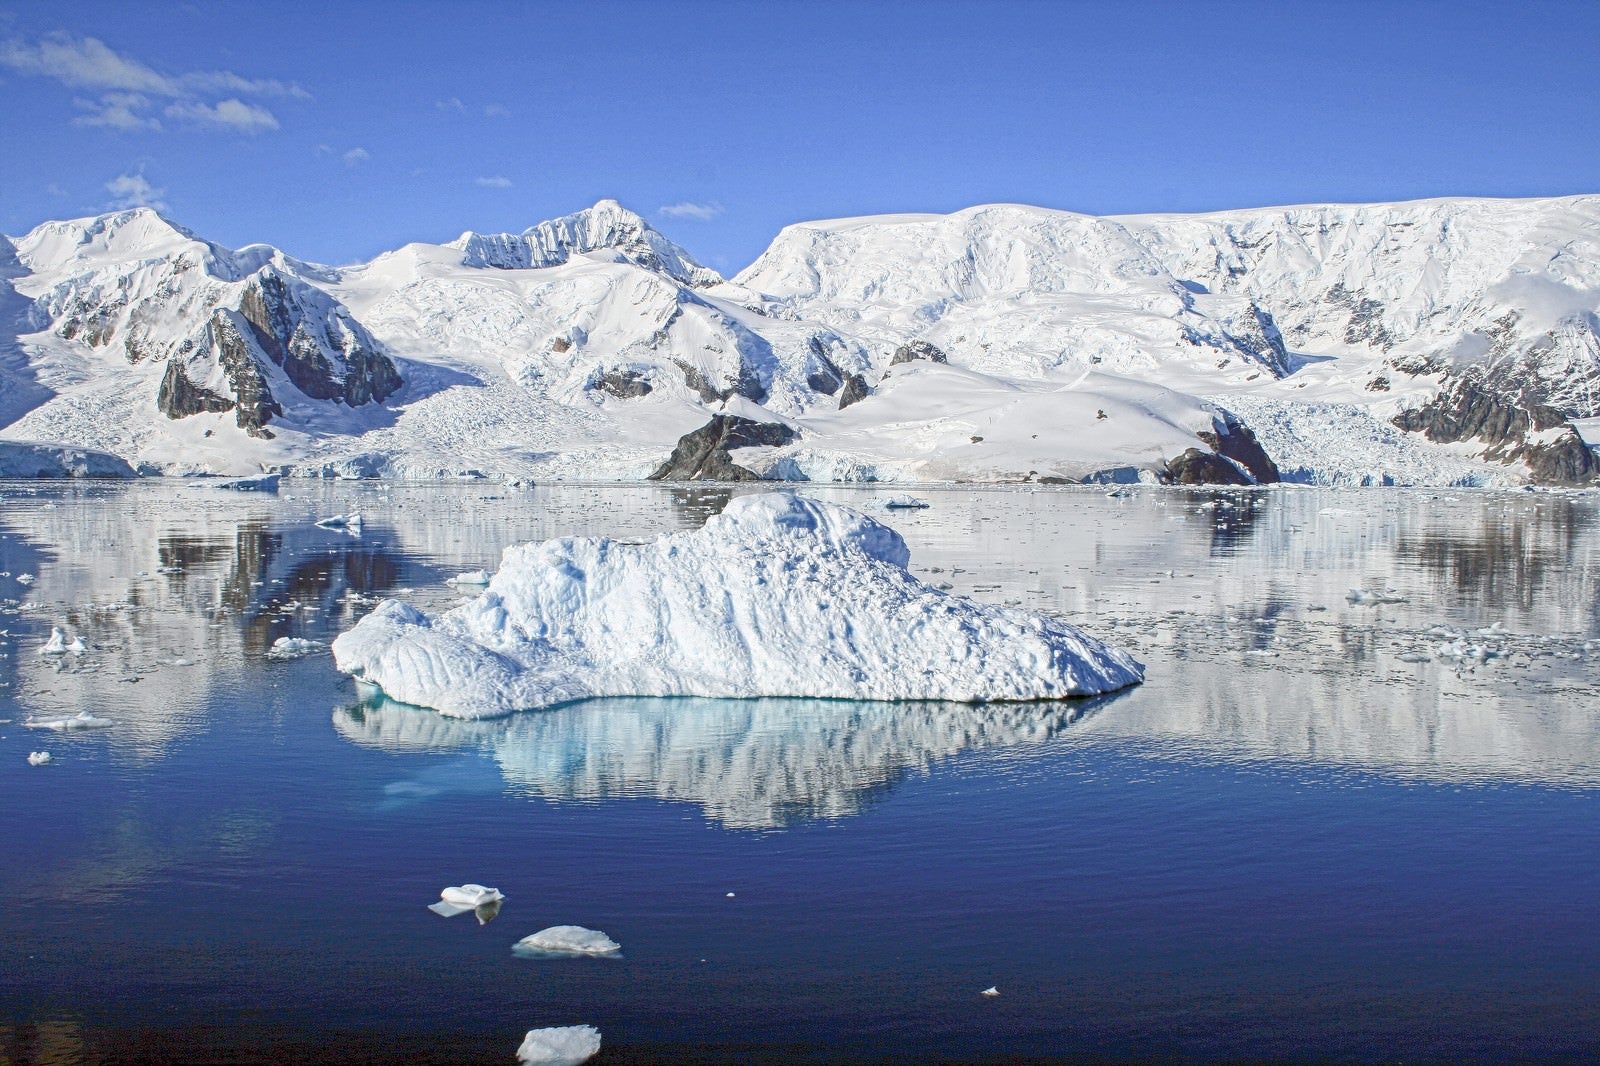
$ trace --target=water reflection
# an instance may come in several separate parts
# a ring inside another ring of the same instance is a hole
[[[819,819],[855,816],[909,775],[966,751],[1042,745],[1092,717],[1121,695],[1094,699],[1024,704],[877,703],[835,700],[620,699],[594,701],[488,721],[465,721],[378,698],[334,711],[334,728],[354,742],[391,751],[474,750],[492,757],[509,789],[554,802],[587,802],[644,797],[696,804],[713,820],[736,829],[771,829]],[[396,782],[386,791],[390,797],[421,798],[456,788],[483,788],[481,775],[456,776],[455,767],[449,773]]]

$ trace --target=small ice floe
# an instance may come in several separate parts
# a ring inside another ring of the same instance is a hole
[[[1372,589],[1351,589],[1345,598],[1352,604],[1366,606],[1407,602],[1407,597],[1391,589],[1386,590]]]
[[[1409,651],[1398,654],[1397,658],[1403,662],[1417,664],[1431,662],[1433,657],[1427,653],[1414,651]]]
[[[39,649],[38,654],[46,656],[60,656],[68,654],[83,654],[87,649],[79,635],[73,633],[71,641],[67,640],[67,635],[59,626],[52,626],[51,635],[45,644]]]
[[[602,1040],[600,1032],[590,1024],[529,1030],[517,1052],[519,1062],[526,1066],[579,1066],[599,1052]]]
[[[482,586],[489,584],[493,576],[491,572],[485,569],[478,570],[461,573],[446,579],[447,584]]]
[[[304,638],[282,637],[277,639],[267,653],[267,658],[276,661],[290,660],[308,655],[327,646],[322,642]]]
[[[16,576],[16,581],[25,586],[30,586],[36,581],[36,577],[31,573],[24,573]]]
[[[52,755],[47,751],[41,751],[37,752],[32,752],[28,755],[27,760],[30,765],[37,766],[46,764],[52,761]]]
[[[86,710],[73,717],[57,719],[45,719],[29,718],[23,722],[24,727],[34,729],[47,729],[61,732],[109,727],[114,724],[112,719],[98,717]]]
[[[473,884],[442,889],[440,901],[430,905],[428,909],[439,915],[447,918],[470,912],[475,913],[480,925],[486,924],[499,914],[504,897],[497,889]]]
[[[883,509],[926,509],[931,506],[927,501],[910,495],[901,495],[888,498],[882,504]]]
[[[234,491],[247,491],[273,493],[278,493],[282,475],[278,473],[273,473],[254,478],[239,479],[219,484],[216,488]]]
[[[620,954],[622,946],[602,932],[575,925],[564,925],[546,928],[519,941],[513,947],[513,952],[526,957],[612,957]]]
[[[990,986],[990,987],[981,991],[980,995],[987,997],[996,997],[1001,994],[996,986]]]
[[[335,529],[359,536],[362,530],[363,520],[359,513],[351,513],[349,514],[338,514],[321,519],[316,522],[317,527],[329,529]]]
[[[730,891],[726,893],[726,898],[735,898],[735,893]]]

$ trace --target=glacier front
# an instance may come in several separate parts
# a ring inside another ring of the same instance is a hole
[[[395,699],[463,718],[483,718],[603,696],[794,697],[977,702],[1050,699],[1108,692],[1141,682],[1144,667],[1132,657],[1050,616],[968,600],[936,589],[908,573],[909,550],[898,532],[859,512],[785,492],[738,497],[700,530],[665,535],[644,544],[578,536],[508,547],[488,588],[476,598],[436,617],[389,599],[332,644],[337,666]]]

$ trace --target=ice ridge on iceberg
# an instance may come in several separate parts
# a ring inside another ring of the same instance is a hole
[[[466,718],[482,718],[602,696],[800,697],[973,702],[1050,699],[1107,692],[1141,682],[1144,667],[1129,655],[1047,615],[982,603],[944,593],[908,573],[909,552],[898,532],[859,512],[783,492],[737,497],[701,530],[669,534],[639,545],[589,536],[510,546],[487,589],[474,600],[436,616],[395,600],[386,601],[332,644],[338,668],[380,688],[389,698]]]

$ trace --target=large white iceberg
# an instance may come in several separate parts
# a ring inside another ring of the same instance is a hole
[[[813,697],[888,700],[933,699],[969,702],[1046,699],[1103,693],[1141,682],[1144,667],[1130,656],[1053,617],[951,596],[920,581],[906,570],[910,552],[897,532],[859,512],[785,493],[737,497],[699,531],[673,533],[642,544],[585,536],[510,546],[488,588],[473,601],[436,616],[389,599],[332,644],[337,666],[397,700],[470,719],[603,696]]]
[[[526,1066],[579,1066],[599,1052],[602,1038],[598,1030],[588,1025],[536,1029],[528,1031],[517,1053],[519,1061]]]

